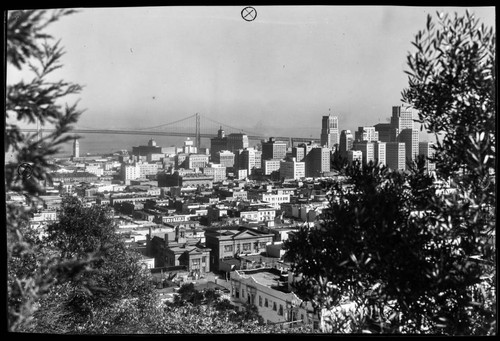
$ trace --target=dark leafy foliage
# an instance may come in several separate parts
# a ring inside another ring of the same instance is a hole
[[[342,169],[348,180],[344,183],[336,181],[330,184],[329,207],[324,213],[322,226],[315,229],[302,229],[285,244],[287,256],[294,264],[294,271],[303,278],[297,285],[299,292],[317,307],[331,309],[347,302],[355,303],[351,313],[338,314],[330,322],[333,332],[424,333],[455,335],[483,335],[496,333],[496,250],[495,246],[496,200],[494,190],[495,158],[495,131],[493,125],[495,114],[495,34],[467,13],[465,17],[439,15],[438,28],[429,15],[426,30],[418,33],[413,44],[418,51],[408,57],[409,88],[403,92],[403,99],[419,111],[419,116],[426,129],[438,136],[435,159],[437,173],[431,177],[424,168],[424,160],[420,157],[407,173],[389,172],[383,167],[352,165]]]
[[[26,196],[27,206],[22,206],[7,202],[6,209],[8,280],[8,323],[10,331],[20,331],[28,327],[37,305],[37,300],[49,291],[52,285],[58,281],[57,276],[61,274],[61,278],[81,271],[89,261],[71,262],[62,261],[39,246],[38,233],[30,228],[27,220],[40,203],[39,196],[43,191],[43,185],[49,178],[48,172],[52,169],[48,158],[57,152],[60,145],[72,137],[68,135],[62,136],[70,131],[71,125],[76,122],[81,112],[77,110],[76,104],[62,106],[60,102],[68,95],[80,93],[81,86],[61,81],[55,83],[47,80],[48,76],[63,65],[59,62],[64,52],[58,43],[49,44],[51,37],[42,32],[48,25],[73,12],[72,10],[40,11],[12,11],[8,13],[6,29],[6,53],[8,65],[20,69],[29,66],[35,77],[28,83],[7,84],[6,93],[6,106],[5,111],[6,127],[4,140],[6,153],[11,152],[16,160],[5,165],[5,188],[7,193],[13,191]],[[55,131],[38,140],[35,135],[24,135],[16,124],[8,123],[9,117],[14,117],[20,122],[53,124]],[[31,178],[17,172],[17,167],[22,163],[29,163],[32,167]]]

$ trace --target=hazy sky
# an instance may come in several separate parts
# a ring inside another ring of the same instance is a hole
[[[255,6],[258,13],[256,20],[247,23],[241,16],[242,6],[224,7],[174,7],[86,8],[49,26],[48,31],[60,40],[66,52],[63,58],[64,67],[57,72],[57,77],[84,85],[79,107],[86,110],[76,127],[123,128],[147,127],[167,123],[197,113],[231,125],[254,131],[268,127],[264,132],[279,135],[286,131],[297,136],[320,136],[321,116],[330,113],[339,116],[339,128],[355,130],[359,126],[387,122],[392,106],[401,104],[401,91],[407,86],[406,57],[409,51],[413,51],[411,42],[417,32],[425,27],[427,13],[435,15],[436,11],[464,13],[466,8],[446,8],[391,6]],[[495,7],[468,7],[488,26],[495,25]],[[14,72],[9,75],[15,78],[19,75]]]

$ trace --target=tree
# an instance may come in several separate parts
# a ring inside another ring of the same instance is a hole
[[[150,273],[144,269],[140,263],[140,256],[136,252],[127,249],[121,237],[116,231],[111,209],[106,206],[95,205],[90,207],[85,207],[79,198],[73,197],[68,197],[63,199],[59,215],[59,221],[48,226],[45,241],[47,247],[60,254],[61,259],[76,260],[85,259],[90,253],[94,259],[90,264],[90,271],[86,271],[70,281],[71,285],[68,306],[85,318],[99,310],[121,300],[138,298],[142,301],[153,299],[152,279]]]
[[[454,17],[438,13],[437,24],[428,14],[426,29],[419,32],[412,43],[418,51],[408,55],[409,77],[409,87],[402,92],[403,100],[418,110],[419,120],[427,131],[436,135],[435,160],[437,170],[443,178],[456,177],[460,173],[462,186],[471,186],[480,191],[486,189],[490,198],[493,192],[490,171],[495,169],[495,157],[496,77],[495,34],[492,27],[488,29],[467,11],[465,16],[460,17],[455,13]]]
[[[389,172],[385,167],[351,165],[346,168],[347,183],[335,182],[329,186],[329,206],[323,215],[324,221],[318,229],[303,229],[285,243],[288,258],[293,262],[294,273],[303,277],[296,287],[302,296],[312,301],[315,307],[332,309],[347,301],[354,302],[355,310],[333,320],[334,332],[429,333],[453,335],[496,334],[496,281],[494,232],[496,199],[493,190],[495,132],[490,123],[494,116],[495,54],[494,35],[468,13],[463,17],[439,16],[440,29],[436,29],[429,16],[426,31],[418,33],[414,42],[417,52],[409,55],[409,89],[403,91],[403,99],[419,111],[419,116],[426,128],[440,138],[436,148],[437,180],[452,183],[454,187],[447,192],[424,169],[424,160],[419,157],[408,173]]]
[[[75,105],[60,104],[66,96],[81,92],[81,86],[63,81],[54,82],[48,79],[54,71],[62,67],[61,58],[64,53],[59,42],[49,43],[54,38],[44,32],[47,26],[74,11],[65,10],[43,11],[33,10],[8,12],[6,20],[6,54],[8,66],[33,71],[34,77],[30,80],[7,85],[5,115],[6,122],[5,137],[5,153],[9,152],[14,155],[14,162],[10,162],[5,165],[5,188],[7,193],[18,193],[26,196],[26,206],[7,202],[6,207],[8,281],[8,325],[10,331],[21,331],[29,325],[37,300],[49,291],[51,286],[56,282],[56,276],[63,268],[75,270],[66,273],[76,273],[83,270],[85,262],[61,262],[46,254],[37,246],[38,240],[37,233],[30,229],[28,221],[40,200],[37,196],[43,192],[42,184],[49,178],[50,163],[48,158],[58,152],[60,145],[74,137],[67,134],[81,113]],[[22,134],[18,125],[8,121],[12,117],[22,122],[54,125],[55,131],[38,140],[36,134],[28,135]],[[32,170],[30,176],[18,172],[17,167],[24,163],[29,164]]]
[[[417,34],[413,43],[417,52],[408,56],[409,87],[402,92],[403,100],[418,110],[420,120],[426,129],[437,136],[434,159],[439,177],[455,184],[456,195],[443,202],[432,201],[431,206],[442,220],[451,221],[455,237],[460,240],[461,251],[469,258],[458,267],[458,273],[464,273],[470,284],[468,288],[463,288],[461,303],[464,308],[449,318],[445,329],[465,334],[474,333],[490,333],[496,329],[495,319],[496,315],[495,295],[496,289],[496,250],[495,246],[496,208],[495,180],[496,164],[496,126],[496,35],[492,27],[488,28],[467,11],[464,16],[438,13],[437,23],[428,15],[426,28]]]

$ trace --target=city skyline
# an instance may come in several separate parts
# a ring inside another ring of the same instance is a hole
[[[48,27],[48,32],[60,41],[66,52],[62,59],[63,67],[54,74],[55,78],[82,84],[84,88],[80,95],[67,99],[70,103],[80,98],[79,108],[86,110],[75,127],[133,128],[159,125],[196,112],[205,114],[216,120],[271,136],[284,134],[319,137],[321,130],[321,117],[330,114],[338,117],[340,131],[387,122],[393,105],[401,105],[400,93],[407,84],[406,55],[412,48],[411,42],[419,30],[424,28],[427,14],[435,15],[436,11],[465,13],[466,8],[453,8],[389,6],[255,6],[259,17],[248,23],[240,17],[243,6],[173,7],[148,7],[82,8],[80,12],[64,18]],[[487,25],[494,25],[494,7],[469,7]],[[8,67],[7,83],[27,76]]]

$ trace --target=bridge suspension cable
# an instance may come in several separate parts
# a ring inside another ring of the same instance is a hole
[[[245,130],[238,128],[233,127],[223,123],[217,121],[208,117],[201,115],[207,120],[217,124],[220,126],[226,127],[232,129],[236,131],[240,131],[245,133],[248,135],[252,135],[257,136],[261,135],[260,133],[256,133]]]
[[[143,128],[136,128],[135,130],[141,131],[144,130],[158,129],[163,127],[171,125],[185,121],[189,119],[191,119],[197,116],[197,114],[193,114],[193,115],[171,122],[156,126]]]

